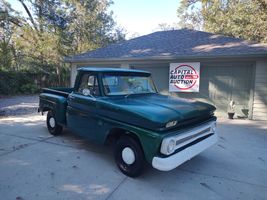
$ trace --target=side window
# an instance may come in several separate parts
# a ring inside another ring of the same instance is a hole
[[[85,96],[99,96],[100,94],[98,84],[97,77],[95,75],[89,74],[84,74],[81,79],[79,87],[77,92]]]

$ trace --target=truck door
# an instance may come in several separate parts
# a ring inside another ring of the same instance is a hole
[[[99,85],[98,80],[96,74],[90,73],[86,73],[81,76],[79,87],[69,95],[68,99],[67,116],[67,126],[72,129],[79,134],[94,140],[96,135],[93,131],[96,129],[97,119],[97,108],[96,110],[97,99],[100,95]]]

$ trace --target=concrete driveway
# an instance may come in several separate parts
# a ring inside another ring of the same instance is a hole
[[[263,122],[256,122],[244,120],[219,121],[218,128],[220,137],[219,143],[171,172],[161,172],[149,167],[141,177],[135,179],[129,178],[120,173],[113,160],[112,152],[110,148],[95,145],[78,137],[66,130],[63,136],[53,137],[49,135],[45,125],[45,117],[38,115],[27,115],[0,119],[0,199],[7,200],[35,200],[60,199],[69,200],[104,199],[124,200],[129,199],[147,200],[152,199],[204,199],[267,199],[267,124]]]

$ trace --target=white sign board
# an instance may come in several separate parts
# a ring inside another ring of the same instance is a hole
[[[198,62],[194,62],[192,63],[170,63],[169,80],[169,91],[172,92],[199,92],[200,68],[200,63]]]

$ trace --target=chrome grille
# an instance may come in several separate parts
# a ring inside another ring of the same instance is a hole
[[[186,141],[199,136],[205,134],[206,132],[210,132],[211,128],[210,127],[206,129],[201,131],[200,132],[193,135],[191,135],[182,139],[176,141],[176,145],[178,145]]]

